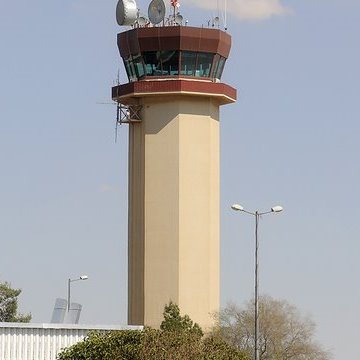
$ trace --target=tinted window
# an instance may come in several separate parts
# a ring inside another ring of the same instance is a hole
[[[220,55],[216,54],[214,57],[212,66],[211,73],[210,77],[213,78],[215,78],[220,58]]]
[[[137,54],[132,57],[132,62],[134,66],[137,77],[138,78],[145,76],[145,70],[143,60],[141,54]]]
[[[179,73],[179,52],[177,51],[162,51],[160,55],[160,61],[161,59],[163,75],[178,75]]]
[[[203,53],[199,53],[198,56],[197,64],[196,69],[196,76],[205,77],[209,77],[211,68],[213,62],[214,54]]]
[[[222,74],[224,67],[226,59],[223,57],[221,57],[219,61],[219,63],[216,71],[215,78],[220,79],[221,79]]]
[[[134,82],[132,81],[137,81],[137,77],[136,75],[134,66],[132,62],[129,57],[129,59],[124,60],[125,67],[129,80],[129,81]]]
[[[146,53],[143,53],[144,64],[145,62],[146,75],[151,76],[161,76],[162,73],[161,68],[160,56],[160,52],[144,52]]]
[[[200,53],[188,51],[181,51],[181,57],[179,51],[173,50],[175,51],[151,51],[140,54],[130,56],[128,59],[124,59],[124,62],[128,77],[130,81],[136,81],[146,76],[178,76],[179,74],[189,76],[215,78],[220,79],[223,71],[226,59],[217,54],[205,53]]]
[[[194,76],[195,74],[195,70],[197,55],[197,53],[193,52],[187,52],[183,51],[181,54],[181,75]]]

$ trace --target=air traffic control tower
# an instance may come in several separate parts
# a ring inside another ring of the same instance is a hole
[[[121,112],[120,122],[129,123],[129,160],[128,261],[128,323],[132,325],[145,325],[158,327],[163,319],[163,308],[170,300],[178,304],[182,313],[187,314],[206,330],[212,323],[211,313],[219,309],[220,296],[219,291],[219,183],[220,179],[219,162],[219,107],[236,101],[236,90],[220,81],[231,46],[231,37],[225,32],[216,27],[200,28],[182,25],[182,18],[176,10],[177,0],[171,2],[174,7],[174,15],[165,20],[163,15],[165,6],[162,0],[153,0],[149,7],[149,22],[135,13],[133,0],[120,0],[117,9],[117,17],[119,25],[129,25],[134,21],[131,29],[118,34],[117,42],[128,78],[128,83],[112,87],[112,97],[119,105]]]

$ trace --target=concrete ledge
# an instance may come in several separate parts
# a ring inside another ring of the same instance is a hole
[[[124,104],[131,103],[131,98],[139,98],[149,96],[174,95],[186,95],[201,96],[217,98],[220,105],[234,103],[237,98],[237,90],[226,84],[207,81],[191,81],[183,79],[167,79],[169,80],[140,81],[129,83],[122,85],[116,86],[112,88],[112,99]]]

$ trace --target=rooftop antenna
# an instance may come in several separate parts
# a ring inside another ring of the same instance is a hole
[[[212,27],[219,27],[220,20],[218,16],[217,16],[213,19],[212,23]]]
[[[227,0],[224,0],[224,28],[226,32],[227,29]]]
[[[117,100],[116,105],[116,116],[115,133],[115,143],[117,143],[118,133],[118,128],[120,124],[121,126],[121,115],[120,117],[121,109],[121,105]],[[120,84],[120,69],[118,69],[117,82],[117,86],[121,85]]]
[[[117,4],[116,11],[116,18],[118,25],[123,26],[130,26],[134,24],[138,17],[138,9],[135,0],[119,0]]]
[[[175,22],[177,25],[181,25],[183,21],[183,17],[179,12],[175,17]]]
[[[117,72],[116,85],[120,85],[120,70],[119,68]]]
[[[213,13],[210,22],[208,23],[209,27],[211,22],[211,27],[218,27],[219,29],[220,19],[220,15],[221,11],[220,9],[219,0],[217,0],[216,3],[216,11],[214,15]]]
[[[115,104],[117,105],[117,113],[116,117],[115,134],[115,143],[117,143],[118,133],[118,129],[119,125],[121,125],[120,115],[121,109],[121,104],[119,103]]]
[[[148,21],[145,17],[141,16],[139,18],[138,16],[136,23],[137,21],[138,26],[142,27],[146,25],[148,22]]]
[[[115,130],[115,143],[117,143],[118,133],[118,128],[122,123],[121,117],[122,107],[121,103],[117,102],[97,102],[97,104],[104,105],[111,105],[116,106],[116,111]]]
[[[180,2],[177,0],[171,0],[171,5],[173,8],[173,17],[176,24],[176,16],[177,12],[180,7]]]
[[[122,104],[116,101],[112,101],[114,102],[97,102],[97,104],[104,105],[109,105],[116,106],[116,111],[115,130],[115,143],[117,142],[118,134],[118,128],[122,123],[121,117],[122,109]],[[114,82],[113,80],[113,84],[119,86],[120,84],[120,69],[119,68],[117,74],[117,78]]]
[[[165,17],[166,9],[165,4],[163,0],[152,0],[149,5],[148,10],[148,14],[150,22],[154,25],[156,25],[163,21]]]

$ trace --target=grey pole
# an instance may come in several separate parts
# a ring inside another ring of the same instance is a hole
[[[258,254],[259,247],[258,234],[258,226],[260,214],[256,210],[255,215],[255,317],[254,321],[255,325],[254,334],[255,347],[254,348],[255,353],[254,356],[255,360],[259,360],[259,346],[258,342],[259,322],[259,292],[258,294],[259,286],[259,275],[258,271],[259,267]]]
[[[87,275],[83,275],[78,278],[74,279],[69,278],[68,281],[68,292],[67,301],[67,305],[68,313],[70,310],[70,300],[71,302],[70,294],[71,296],[70,292],[71,282],[83,280],[87,280],[88,278],[88,276]]]
[[[240,211],[255,216],[255,286],[254,323],[254,360],[259,360],[259,315],[259,262],[258,255],[259,249],[258,230],[259,220],[261,215],[272,213],[278,213],[284,210],[283,209],[282,206],[276,206],[272,207],[270,211],[262,212],[256,211],[254,212],[248,211],[238,204],[234,204],[230,207],[236,211]]]

